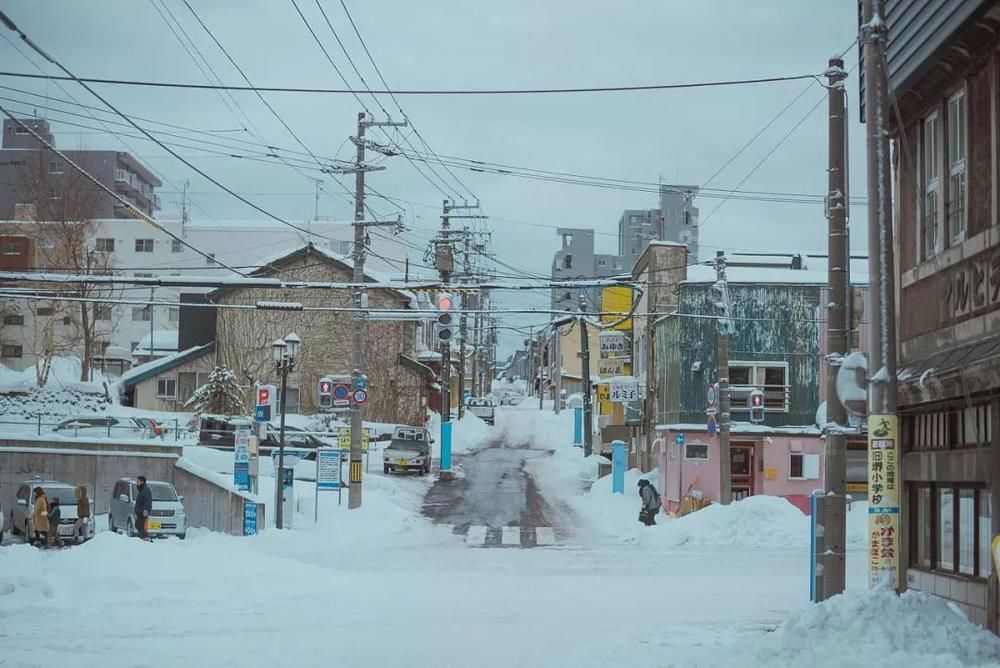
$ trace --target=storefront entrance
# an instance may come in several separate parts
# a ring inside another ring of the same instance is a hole
[[[754,443],[740,442],[731,443],[730,453],[731,465],[731,479],[732,501],[739,501],[753,494],[754,486]]]

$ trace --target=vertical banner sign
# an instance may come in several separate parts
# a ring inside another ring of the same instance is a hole
[[[868,556],[869,589],[884,582],[896,589],[899,585],[899,460],[898,417],[894,415],[871,415],[868,419],[868,455],[869,469],[868,474],[869,496]]]
[[[249,465],[250,461],[249,446],[251,431],[248,424],[245,426],[241,426],[235,431],[234,438],[234,485],[238,490],[249,491],[250,489]]]
[[[245,536],[257,535],[257,506],[256,502],[244,501],[244,528],[243,532]]]

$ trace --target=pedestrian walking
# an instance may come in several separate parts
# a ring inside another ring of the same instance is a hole
[[[49,531],[47,545],[51,547],[55,545],[59,547],[64,547],[64,542],[62,538],[59,534],[59,527],[61,520],[61,509],[58,497],[54,497],[49,503],[48,517],[49,527]]]
[[[43,489],[39,486],[33,489],[34,501],[32,515],[32,527],[34,535],[34,543],[41,545],[45,545],[49,531],[48,508],[48,502]],[[28,537],[29,542],[32,540]]]
[[[655,517],[658,514],[661,507],[661,499],[660,495],[654,486],[646,479],[640,479],[638,483],[641,505],[639,520],[647,526],[651,526],[656,524]]]
[[[77,519],[74,525],[74,536],[76,540],[85,539],[87,534],[87,526],[90,520],[91,514],[90,501],[87,495],[87,491],[85,486],[78,486],[74,493],[77,500]]]
[[[151,491],[147,484],[145,476],[139,476],[137,479],[137,494],[134,511],[135,517],[135,524],[139,537],[144,540],[149,540],[147,533],[148,523],[148,519],[152,509],[152,502]]]

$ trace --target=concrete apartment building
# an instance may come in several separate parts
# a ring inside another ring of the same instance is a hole
[[[622,266],[628,270],[632,268],[650,241],[669,241],[683,244],[688,247],[688,257],[695,262],[698,257],[698,208],[694,206],[694,200],[699,190],[697,186],[660,184],[660,205],[658,209],[625,210],[620,218],[618,227],[619,241],[619,254],[622,259]]]
[[[594,230],[578,228],[560,228],[556,231],[561,240],[561,247],[555,254],[552,265],[552,279],[556,281],[612,276],[621,273],[622,269],[621,259],[615,255],[595,253]],[[562,288],[555,288],[552,292],[552,310],[578,311],[580,293],[584,294],[587,310],[598,310],[600,305],[600,288],[590,288],[585,290]]]
[[[4,119],[2,143],[0,150],[0,220],[23,219],[44,219],[52,217],[39,210],[39,200],[60,200],[74,173],[61,158],[50,151],[23,126],[28,127],[53,146],[57,145],[47,120],[26,118],[18,121]],[[162,183],[129,153],[109,150],[60,150],[71,160],[88,171],[106,186],[152,217],[159,208],[159,199],[155,191]],[[108,193],[96,190],[87,217],[94,218],[131,218],[131,212]]]

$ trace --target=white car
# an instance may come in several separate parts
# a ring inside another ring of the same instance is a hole
[[[59,500],[61,520],[56,530],[63,539],[71,538],[77,543],[91,539],[95,533],[95,524],[92,512],[84,527],[82,535],[77,535],[75,527],[77,517],[77,501],[75,495],[75,487],[66,483],[38,478],[21,483],[15,497],[15,504],[10,513],[12,533],[23,535],[27,543],[34,539],[34,530],[31,519],[34,509],[34,487],[41,487],[50,503],[55,497]]]
[[[162,537],[175,535],[182,539],[186,538],[187,520],[182,502],[184,497],[178,495],[173,485],[168,482],[151,480],[146,483],[150,488],[152,499],[152,510],[148,519],[147,534],[151,537]],[[137,536],[134,510],[138,491],[135,478],[122,478],[117,481],[113,489],[108,518],[109,530],[117,533],[123,531],[130,536]]]

